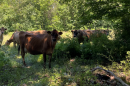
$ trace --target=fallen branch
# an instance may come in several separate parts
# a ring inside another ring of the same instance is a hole
[[[127,84],[123,81],[121,81],[123,80],[118,77],[112,72],[108,70],[106,70],[100,67],[97,67],[91,70],[91,72],[93,72],[98,69],[104,70],[106,72],[111,76],[115,76],[113,77],[120,82],[123,86],[130,86]]]

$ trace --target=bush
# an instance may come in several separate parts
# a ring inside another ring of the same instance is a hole
[[[7,64],[9,60],[4,58],[5,56],[4,52],[0,51],[0,69]]]
[[[125,44],[124,46],[123,42],[119,42],[118,40],[110,40],[106,37],[108,36],[101,35],[103,36],[96,38],[98,37],[96,37],[92,39],[87,42],[85,40],[84,44],[80,44],[79,46],[79,44],[77,40],[78,39],[70,39],[69,37],[64,39],[61,39],[59,43],[57,43],[57,44],[54,51],[53,56],[56,57],[60,58],[63,57],[71,58],[75,57],[84,59],[89,60],[87,59],[92,60],[94,60],[94,62],[105,65],[110,64],[113,62],[119,62],[124,59],[125,59],[126,52],[123,51],[126,49]]]
[[[63,39],[60,39],[60,42],[58,43],[57,44],[54,51],[53,56],[54,57],[60,58],[63,57],[72,58],[77,56],[81,56],[81,53],[80,46],[77,41],[77,39],[74,39],[67,38]]]
[[[109,58],[107,57],[109,57],[109,53],[110,47],[113,47],[111,46],[110,46],[112,42],[105,37],[107,36],[102,35],[104,36],[102,36],[98,38],[94,38],[90,41],[89,39],[89,42],[84,43],[81,47],[82,54],[82,58],[87,59],[92,59],[98,62],[99,63],[103,64],[107,62],[109,62]]]
[[[10,78],[10,73],[9,75],[10,72],[8,67],[10,66],[10,62],[9,59],[5,58],[5,53],[1,51],[0,52],[0,83],[2,84],[3,83],[7,83]]]

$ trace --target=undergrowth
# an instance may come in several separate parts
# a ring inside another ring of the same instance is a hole
[[[28,66],[26,67],[23,66],[22,59],[20,55],[18,57],[17,49],[12,46],[5,46],[3,45],[0,49],[0,85],[15,86],[20,86],[27,85],[32,86],[30,85],[39,86],[45,85],[52,86],[68,86],[66,85],[75,86],[79,85],[82,86],[87,86],[85,85],[94,86],[100,86],[100,84],[94,82],[97,80],[95,76],[89,71],[96,66],[100,66],[104,68],[107,68],[114,72],[119,78],[120,72],[122,72],[127,76],[121,77],[125,82],[129,84],[129,83],[128,79],[124,78],[125,77],[130,78],[130,77],[128,77],[130,73],[129,69],[130,65],[130,53],[128,52],[126,57],[120,58],[120,54],[115,56],[114,57],[115,53],[116,50],[121,51],[119,50],[123,48],[116,49],[116,46],[119,45],[117,41],[109,40],[105,37],[101,37],[90,41],[85,43],[78,44],[77,39],[73,39],[69,37],[71,36],[66,36],[66,38],[63,37],[56,45],[55,49],[53,53],[52,61],[51,63],[52,67],[50,70],[48,67],[48,58],[47,61],[47,67],[45,70],[43,67],[43,59],[42,55],[36,55],[26,54],[25,56],[25,60]],[[7,39],[11,36],[6,36]],[[117,56],[119,56],[119,58],[117,61]],[[4,43],[6,39],[4,39]]]

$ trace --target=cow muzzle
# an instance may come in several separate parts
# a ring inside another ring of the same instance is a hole
[[[76,37],[76,35],[72,36],[75,37]]]
[[[53,39],[54,43],[56,40],[57,39]]]

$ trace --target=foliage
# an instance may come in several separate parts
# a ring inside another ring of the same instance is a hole
[[[6,0],[4,1],[3,1],[1,6],[0,9],[1,20],[0,21],[0,25],[5,27],[8,28],[9,33],[10,31],[21,30],[25,31],[29,30],[33,31],[32,30],[42,29],[49,30],[55,29],[62,30],[68,30],[72,29],[76,27],[76,29],[78,24],[75,20],[76,16],[77,18],[76,12],[77,14],[76,7],[73,7],[74,3],[73,5],[74,2],[71,2],[69,6],[66,4],[61,4],[56,0],[57,1],[53,0],[52,1],[48,0],[17,0],[19,1],[11,0]],[[73,9],[68,8],[70,7],[73,8]]]
[[[121,63],[122,69],[125,71],[129,70],[130,64],[130,51],[127,52],[126,60],[122,60]]]
[[[123,43],[124,42],[120,42],[117,40],[109,40],[106,35],[103,35],[103,34],[99,37],[95,37],[94,34],[88,42],[85,41],[83,44],[79,44],[77,41],[77,39],[73,39],[68,36],[68,37],[60,39],[60,42],[58,42],[54,51],[53,57],[56,58],[74,58],[72,57],[80,58],[88,60],[94,60],[97,64],[101,64],[106,65],[111,64],[113,62],[118,62],[118,63],[126,58],[122,56],[124,56],[127,54],[123,52],[126,48]],[[123,47],[118,47],[121,46]]]
[[[13,48],[11,43],[10,47],[2,46],[1,51],[5,55],[4,59],[9,59],[11,60],[6,60],[9,65],[10,66],[3,66],[5,67],[1,70],[0,71],[0,85],[26,85],[73,85],[84,85],[88,84],[93,86],[100,86],[100,83],[94,84],[95,81],[97,81],[95,76],[90,72],[90,69],[95,67],[95,65],[99,65],[105,63],[105,62],[108,63],[107,61],[112,59],[111,57],[109,58],[110,55],[113,55],[111,53],[115,51],[114,49],[114,45],[112,44],[116,43],[112,40],[109,40],[104,36],[100,38],[96,38],[92,40],[87,43],[81,44],[79,45],[76,39],[71,39],[71,37],[70,36],[66,36],[66,38],[63,37],[57,44],[53,53],[53,58],[51,64],[52,62],[52,68],[50,69],[46,68],[45,70],[43,67],[43,59],[41,59],[43,55],[34,55],[26,54],[25,56],[25,60],[28,66],[29,67],[23,67],[22,63],[22,59],[20,55],[19,57],[17,54],[17,49]],[[126,63],[124,67],[124,61],[122,59],[122,66],[117,63],[114,66],[114,61],[112,65],[109,65],[109,68],[115,68],[120,67],[120,69],[127,72],[128,71],[128,67]],[[6,41],[10,36],[8,35],[10,34],[6,35],[4,41]],[[77,53],[69,52],[72,49]],[[73,57],[69,56],[72,55],[76,57],[72,59],[71,58]],[[107,60],[106,62],[105,58],[108,57]],[[107,65],[105,66],[103,65],[101,66],[108,67]],[[78,57],[78,53],[80,52],[80,54]],[[92,53],[92,55],[88,55],[91,53]],[[115,71],[115,69],[111,69],[114,71]],[[121,71],[119,69],[119,71],[117,73]],[[100,54],[100,55],[98,54],[99,52]],[[126,66],[126,70],[125,68]]]
[[[10,60],[7,58],[5,58],[5,53],[2,51],[0,51],[0,82],[1,84],[7,82],[8,82],[8,81],[10,77],[8,72],[9,72],[7,68],[8,67],[12,66],[10,64]]]
[[[0,69],[8,62],[3,58],[5,57],[4,52],[0,52]]]
[[[81,55],[80,46],[78,42],[77,43],[77,39],[72,39],[72,40],[69,38],[65,38],[67,39],[60,39],[60,43],[57,43],[57,45],[54,51],[54,52],[53,56],[57,58],[60,58],[62,56],[66,56],[63,58],[67,57],[68,58],[72,58],[78,56],[80,56]],[[68,35],[68,37],[69,37],[69,36]]]
[[[34,81],[35,85],[39,85],[48,84],[51,79],[55,79],[55,75],[57,79],[60,77],[60,81],[63,81],[60,85],[68,83],[71,83],[73,79],[77,84],[79,82],[81,86],[87,83],[83,81],[86,80],[86,76],[84,79],[83,75],[89,75],[89,73],[82,73],[77,76],[68,77],[64,77],[64,73],[66,75],[71,75],[67,73],[75,74],[71,72],[78,72],[80,69],[74,66],[73,69],[64,67],[61,68],[61,72],[59,72],[59,66],[60,68],[62,64],[68,64],[64,62],[70,58],[77,57],[75,58],[79,60],[77,62],[81,63],[94,64],[102,64],[104,65],[112,63],[112,66],[116,67],[119,66],[123,71],[127,71],[129,67],[129,52],[127,57],[126,55],[130,48],[130,34],[129,36],[130,30],[130,16],[129,7],[130,1],[128,0],[114,0],[116,1],[110,0],[1,0],[0,3],[0,26],[3,27],[7,28],[7,32],[18,30],[26,31],[30,31],[42,29],[49,30],[55,29],[65,31],[69,31],[72,29],[108,29],[110,28],[113,29],[115,36],[114,40],[110,40],[105,36],[101,36],[103,37],[93,39],[83,44],[78,44],[77,39],[72,39],[68,36],[67,38],[62,38],[57,44],[54,51],[53,56],[53,61],[57,61],[58,67],[55,66],[53,72],[56,68],[56,74],[51,74],[54,76],[49,78],[50,79],[47,78],[41,79],[38,77],[36,82],[35,83]],[[7,65],[8,64],[11,66],[21,66],[19,62],[19,57],[15,56],[14,56],[16,51],[12,51],[13,48],[9,47],[8,49],[1,50],[0,53],[0,69],[3,71],[0,71],[1,75],[0,77],[4,77],[5,78],[1,78],[4,82],[1,84],[3,85],[5,84],[12,85],[12,83],[17,82],[17,79],[27,76],[23,73],[27,73],[29,75],[26,71],[33,72],[23,68],[21,73],[21,69],[16,68],[12,68]],[[32,57],[28,59],[30,60],[26,59],[30,64],[37,62],[40,64],[41,59],[41,55],[37,61],[37,58],[35,58],[39,56],[34,56],[34,57],[27,54],[27,57]],[[34,72],[40,71],[41,75],[40,76],[44,77],[42,72],[41,71],[39,66],[34,67],[30,68],[30,70],[34,70]],[[27,82],[29,84],[28,79],[20,82],[21,83]],[[36,77],[37,75],[36,74],[30,79],[33,80],[32,78]],[[56,85],[59,83],[55,80],[54,80]],[[51,76],[50,70],[46,72],[46,74],[49,72]],[[40,79],[40,83],[41,84],[36,84],[39,82]],[[7,59],[11,57],[11,60]],[[18,76],[12,76],[16,74]],[[7,51],[6,53],[3,51]],[[60,60],[59,62],[59,58],[61,58]],[[67,70],[66,74],[65,70]],[[114,63],[116,63],[116,66],[115,65]],[[9,67],[7,68],[4,67]],[[34,69],[36,68],[37,70]]]

